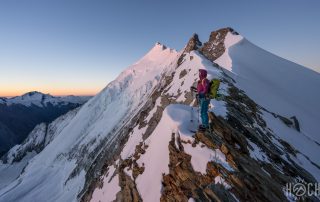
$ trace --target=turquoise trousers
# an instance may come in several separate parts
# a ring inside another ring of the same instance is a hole
[[[209,101],[211,100],[204,98],[200,98],[200,112],[202,123],[203,126],[208,127],[209,125],[208,111]]]

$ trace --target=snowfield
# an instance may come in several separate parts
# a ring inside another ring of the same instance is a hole
[[[116,193],[120,190],[118,176],[116,175],[114,175],[114,173],[116,169],[114,166],[111,166],[111,167],[107,174],[108,175],[103,178],[103,186],[101,189],[99,188],[94,191],[91,202],[111,201],[115,200],[116,198]]]

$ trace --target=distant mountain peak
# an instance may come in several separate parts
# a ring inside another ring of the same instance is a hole
[[[159,42],[156,42],[154,46],[154,47],[163,48],[161,49],[166,49],[167,47],[163,44]]]
[[[48,98],[52,98],[53,96],[49,94],[45,94],[41,92],[37,91],[31,91],[29,92],[28,92],[22,95],[23,96],[17,96],[19,97],[27,99],[41,99]]]
[[[23,95],[10,98],[6,99],[7,98],[0,98],[0,104],[5,104],[9,105],[16,104],[20,104],[28,107],[34,105],[41,107],[47,106],[48,103],[51,103],[53,105],[65,104],[69,103],[82,104],[87,101],[90,97],[88,96],[70,96],[56,97],[49,94],[45,94],[41,92],[37,91],[33,91],[23,94]]]
[[[27,95],[32,96],[33,95],[40,94],[44,94],[38,91],[31,91],[29,92],[28,92],[22,95],[22,96]]]
[[[224,28],[211,32],[210,36],[208,41],[204,43],[202,47],[199,50],[203,55],[211,61],[213,62],[224,54],[228,48],[227,46],[226,48],[226,39],[229,32],[229,36],[233,36],[233,38],[242,39],[243,37],[237,32],[232,28],[228,27]]]

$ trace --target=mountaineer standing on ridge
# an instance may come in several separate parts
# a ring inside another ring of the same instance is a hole
[[[199,101],[200,111],[202,123],[199,127],[199,130],[205,130],[209,127],[208,108],[210,100],[207,96],[209,89],[209,80],[205,77],[207,77],[207,71],[204,69],[199,69],[199,80],[197,86],[197,93],[198,91]]]
[[[207,78],[207,71],[204,69],[199,69],[199,79],[197,84],[197,88],[193,87],[192,85],[191,90],[192,91],[197,92],[197,100],[199,105],[202,123],[199,127],[199,131],[206,131],[209,127],[209,122],[208,111],[210,100],[211,99],[216,99],[220,100],[223,96],[218,93],[218,91],[220,84],[220,80],[217,78],[215,78],[210,81]]]
[[[209,126],[208,109],[208,108],[210,100],[209,96],[208,98],[209,86],[210,84],[208,79],[206,78],[207,76],[207,71],[204,69],[199,69],[199,78],[197,86],[197,88],[193,87],[191,87],[191,90],[197,92],[198,102],[200,109],[200,111],[202,123],[199,127],[200,132],[201,131],[205,131]]]

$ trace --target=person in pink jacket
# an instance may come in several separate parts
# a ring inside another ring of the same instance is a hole
[[[207,94],[209,90],[209,80],[205,77],[207,77],[207,71],[204,69],[199,69],[199,80],[197,86],[197,90],[199,98],[200,111],[202,123],[199,127],[200,130],[205,130],[209,127],[208,108],[210,100],[211,99],[207,98]]]

